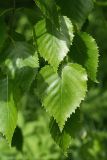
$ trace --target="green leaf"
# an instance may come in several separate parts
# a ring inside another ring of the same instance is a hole
[[[75,113],[76,114],[72,114],[65,124],[64,128],[62,132],[60,132],[58,125],[54,119],[51,119],[49,127],[51,135],[54,140],[59,146],[63,151],[64,152],[66,153],[66,151],[69,147],[72,141],[72,138],[76,137],[80,131],[81,127],[80,114],[80,109],[77,109]]]
[[[53,71],[52,67],[48,66],[45,67],[41,69],[40,74],[38,78],[38,91],[40,96],[42,100],[42,103],[46,110],[48,111],[51,116],[53,116],[56,121],[57,122],[60,129],[62,132],[65,122],[70,115],[74,112],[75,112],[76,108],[79,107],[79,106],[81,102],[85,97],[85,96],[87,89],[87,75],[85,71],[80,65],[76,64],[67,64],[62,70],[61,77],[55,72]]]
[[[19,89],[21,95],[18,96],[20,96],[29,89],[31,84],[35,77],[37,72],[37,68],[39,67],[38,58],[37,52],[35,50],[32,45],[30,45],[25,42],[15,42],[13,46],[13,44],[8,48],[6,52],[7,56],[6,60],[5,61],[5,67],[9,75],[14,79],[14,85],[15,85],[14,89],[16,93]]]
[[[77,108],[75,112],[76,113],[73,113],[70,117],[69,119],[68,117],[66,124],[65,122],[64,130],[72,137],[70,138],[74,138],[78,135],[79,135],[81,129],[82,123],[81,119],[80,108]]]
[[[60,17],[60,31],[55,28],[49,21],[43,20],[39,21],[36,26],[35,28],[37,40],[38,49],[40,53],[41,56],[51,64],[52,67],[53,65],[54,70],[57,70],[57,68],[59,64],[64,58],[67,54],[69,50],[70,45],[72,44],[73,36],[73,27],[71,21],[66,17]]]
[[[81,27],[83,24],[88,15],[91,11],[93,7],[93,1],[91,0],[66,0],[68,1],[64,0],[56,0],[57,3],[61,8],[62,15],[63,14],[67,16],[76,24],[78,28],[82,28]]]
[[[62,150],[65,154],[66,152],[66,151],[70,145],[71,143],[71,138],[69,134],[64,130],[65,131],[60,132],[58,125],[54,119],[53,118],[50,122],[49,128],[50,130],[51,135],[53,139],[56,143]]]
[[[93,37],[84,32],[82,33],[81,33],[75,36],[73,43],[73,45],[71,47],[70,56],[73,61],[82,65],[86,68],[89,78],[94,81],[97,82],[96,78],[98,65],[98,60],[99,54],[98,47]]]
[[[46,1],[42,0],[35,0],[35,1],[37,5],[45,16],[46,16],[46,18],[50,19],[53,24],[58,25],[59,23],[57,9],[56,5],[54,0],[44,0]]]
[[[11,44],[9,48],[8,48],[6,52],[7,56],[7,58],[5,62],[5,65],[9,68],[12,73],[13,77],[14,75],[14,73],[16,69],[20,69],[26,67],[34,68],[38,68],[39,67],[38,58],[37,52],[35,50],[32,45],[27,44],[29,43],[24,42],[20,41],[22,42],[14,42],[14,44]]]
[[[15,95],[18,94],[17,96],[19,97],[15,97],[17,103],[18,101],[18,99],[22,97],[24,93],[28,92],[35,77],[37,73],[37,69],[34,69],[26,67],[27,68],[22,68],[21,70],[17,70],[17,71],[14,81],[14,85],[15,85],[14,89]]]
[[[13,95],[11,87],[11,82],[7,79],[9,78],[1,78],[0,81],[0,134],[1,132],[6,139],[10,146],[11,144],[11,142],[14,131],[16,126],[17,118],[17,110],[13,99]]]
[[[12,77],[15,77],[16,72],[17,72],[22,69],[23,70],[25,68],[29,68],[34,69],[39,67],[39,64],[37,52],[35,50],[32,45],[27,44],[29,43],[23,42],[14,42],[14,44],[11,44],[9,48],[6,51],[5,55],[7,55],[5,62],[5,66],[8,68],[11,73]]]

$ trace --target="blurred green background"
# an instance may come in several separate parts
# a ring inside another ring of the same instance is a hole
[[[86,21],[86,22],[81,30],[86,31],[89,33],[95,38],[97,43],[98,43],[100,56],[99,60],[98,77],[99,83],[95,84],[91,82],[88,85],[89,92],[87,94],[86,100],[82,103],[80,108],[81,114],[82,126],[80,130],[80,134],[74,139],[73,139],[70,147],[68,150],[68,157],[64,156],[63,152],[59,148],[52,139],[48,127],[49,119],[47,114],[42,107],[34,91],[29,91],[29,93],[23,97],[19,105],[20,109],[18,119],[18,125],[15,131],[13,138],[12,144],[12,148],[8,148],[6,141],[0,138],[0,160],[107,160],[107,0],[100,1],[101,2],[97,1],[93,10]],[[21,9],[17,11],[17,18],[14,20],[17,21],[15,28],[16,32],[15,31],[14,35],[17,40],[19,36],[23,39],[23,37],[27,41],[31,41],[32,33],[31,25],[29,21],[29,17],[35,23],[39,19],[38,12],[40,11],[31,10],[27,8],[25,9]],[[38,19],[34,20],[34,15]]]

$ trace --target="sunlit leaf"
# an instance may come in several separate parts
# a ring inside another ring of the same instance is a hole
[[[37,39],[38,50],[39,50],[41,56],[51,64],[52,67],[53,65],[54,70],[57,70],[59,64],[64,58],[67,54],[69,50],[70,45],[72,44],[73,36],[73,27],[71,21],[66,17],[60,17],[60,31],[55,28],[50,22],[45,20],[40,20],[42,21],[38,22],[35,28],[36,35]]]
[[[76,64],[67,64],[62,70],[61,77],[55,72],[53,71],[52,67],[48,66],[45,67],[41,69],[40,74],[38,78],[38,91],[42,100],[42,103],[45,108],[49,113],[52,117],[53,116],[56,121],[57,122],[60,129],[62,132],[65,122],[70,115],[74,112],[75,112],[76,108],[80,106],[81,100],[83,100],[86,94],[87,88],[87,75],[85,71],[80,65]]]
[[[0,79],[0,133],[2,133],[2,134],[6,139],[9,145],[11,145],[11,142],[15,127],[16,127],[17,117],[17,110],[13,99],[13,95],[11,86],[11,82],[8,79],[8,77],[4,77],[6,78]]]

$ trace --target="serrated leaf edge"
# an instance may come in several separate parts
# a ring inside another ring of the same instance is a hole
[[[48,108],[47,110],[43,102],[42,98],[40,98],[42,103],[42,107],[44,107],[47,113],[49,113],[50,116],[52,116],[58,125],[60,130],[60,132],[62,132],[64,128],[66,122],[69,117],[70,119],[70,117],[74,112],[75,114],[76,109],[79,108],[81,103],[85,98],[88,90],[87,91],[87,82],[86,84],[86,89],[84,97],[81,99],[79,105],[75,107],[75,109],[69,114],[67,114],[66,118],[65,116],[65,120],[63,126],[60,126],[57,120],[53,114],[49,111],[48,112]],[[86,73],[87,76],[87,74],[86,70],[84,67],[83,69],[82,65],[79,64],[79,66],[81,66],[82,68]],[[88,77],[86,77],[86,82],[88,81]],[[45,66],[50,66],[48,65],[47,65]],[[75,62],[75,64],[76,64],[76,63]]]
[[[94,37],[88,33],[86,32],[80,32],[80,36],[83,34],[88,35],[93,41],[96,45],[96,47],[95,47],[98,52],[97,63],[98,61],[97,70],[96,68],[96,73],[97,75],[99,64],[99,59],[100,55],[99,52],[99,48]],[[94,83],[99,83],[97,79],[96,79],[92,81],[96,82]],[[83,39],[82,37],[83,41],[85,40]],[[87,73],[87,75],[88,75],[88,74]]]
[[[69,48],[67,45],[67,50],[66,55],[62,58],[56,68],[56,65],[55,67],[50,63],[50,59],[49,61],[44,55],[43,57],[40,51],[37,43],[36,44],[38,49],[37,49],[40,55],[44,60],[48,62],[48,65],[50,65],[56,73],[58,70],[58,68],[61,63],[67,55],[69,53],[70,49],[71,44],[72,45],[75,34],[74,36],[74,29],[73,24],[71,20],[71,19],[64,15],[61,16],[64,18],[65,18],[71,22],[72,28],[72,32],[73,30],[72,35],[72,41],[70,38],[70,44]],[[36,25],[38,24],[43,20],[45,20],[45,18],[44,18],[40,20]],[[59,17],[61,17],[60,15]],[[53,24],[52,23],[52,25],[53,25]],[[36,34],[36,33],[35,32],[35,34]]]

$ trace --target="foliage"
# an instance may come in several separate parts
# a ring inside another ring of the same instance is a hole
[[[101,85],[106,86],[105,78],[106,71],[100,72],[99,78],[97,81],[97,73],[99,52],[95,38],[98,43],[101,51],[106,52],[106,46],[104,42],[107,37],[106,26],[106,17],[104,17],[103,12],[106,12],[104,8],[96,7],[101,3],[90,0],[85,1],[83,0],[61,1],[45,0],[35,0],[35,2],[31,0],[13,1],[11,5],[5,0],[0,3],[0,91],[0,137],[5,149],[6,147],[4,140],[4,137],[10,145],[16,146],[17,150],[14,147],[11,151],[10,156],[14,155],[19,159],[25,158],[46,160],[51,159],[66,159],[61,153],[54,143],[54,147],[46,126],[49,122],[50,133],[55,142],[60,146],[64,153],[68,152],[69,157],[73,159],[91,159],[98,160],[98,156],[100,153],[100,158],[104,159],[106,152],[104,152],[105,155],[101,154],[100,151],[105,149],[106,143],[104,146],[102,143],[106,137],[105,130],[101,132],[98,124],[101,123],[101,127],[104,128],[100,115],[104,120],[106,116],[105,116],[103,111],[95,113],[97,111],[96,106],[101,109],[100,104],[106,109],[106,90],[102,91]],[[47,136],[46,141],[38,142],[38,136],[41,140],[41,135],[35,131],[41,129],[40,124],[46,125],[44,131],[46,131],[42,137],[43,140]],[[15,136],[20,135],[21,141],[22,143],[18,146]],[[40,107],[43,106],[47,112],[45,116],[41,114]],[[102,62],[105,60],[106,55],[104,54],[101,58],[100,66],[105,68]],[[20,115],[24,122],[17,120],[17,112]],[[35,151],[32,149],[27,153],[33,145],[39,155],[35,155]],[[99,88],[93,87],[92,81],[101,83],[95,85]],[[85,101],[81,103],[85,98],[87,91],[88,87],[89,93]],[[39,116],[48,120],[40,122]],[[96,130],[93,129],[93,125],[97,125]],[[49,137],[49,144],[44,146],[47,142]],[[35,148],[38,146],[45,147],[43,148]],[[90,142],[90,138],[93,138],[93,142]],[[81,148],[85,148],[86,152],[83,155],[84,149]],[[40,154],[40,150],[46,152]],[[53,147],[55,151],[50,152]],[[43,142],[44,143],[39,145],[37,144]],[[17,123],[19,125],[16,129]],[[33,144],[35,140],[37,143]],[[7,158],[2,157],[3,160]],[[95,39],[91,36],[94,35]],[[96,99],[92,98],[95,96]],[[91,147],[93,147],[93,152]]]

